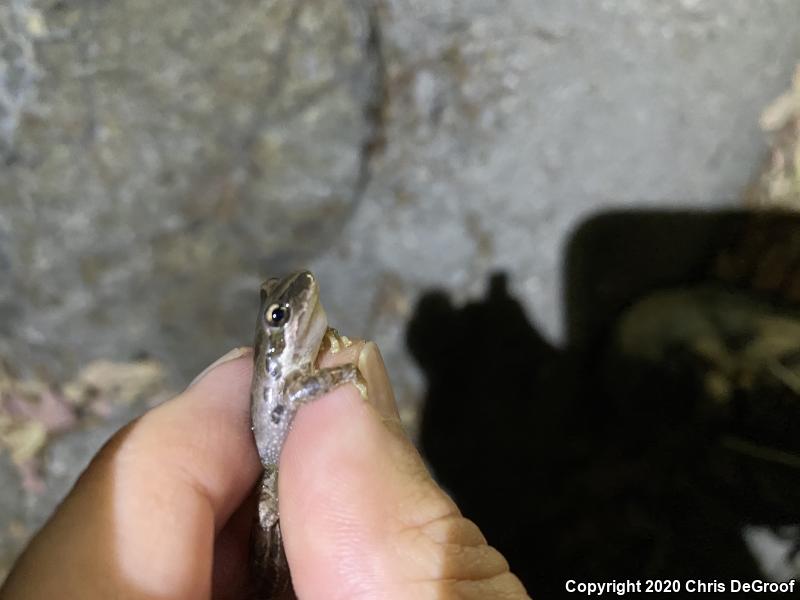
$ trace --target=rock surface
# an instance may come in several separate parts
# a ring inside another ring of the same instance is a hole
[[[381,96],[380,63],[368,10],[348,1],[286,2],[180,2],[167,9],[157,1],[32,3],[17,0],[3,10],[4,28],[15,32],[12,67],[6,90],[15,103],[7,110],[0,189],[5,277],[1,350],[21,366],[41,367],[63,376],[95,357],[129,357],[144,353],[161,356],[185,376],[227,343],[246,341],[252,323],[239,317],[252,311],[254,290],[262,274],[286,268],[289,261],[307,260],[327,247],[360,202],[367,174],[367,156],[378,125],[371,105]]]

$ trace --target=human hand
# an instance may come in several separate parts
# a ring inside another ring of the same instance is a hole
[[[100,451],[48,523],[43,527],[18,561],[0,592],[2,600],[141,598],[168,600],[188,598],[244,599],[248,577],[249,536],[255,508],[252,491],[261,470],[250,429],[249,392],[253,357],[248,349],[237,349],[207,369],[187,390],[122,429]],[[323,357],[323,365],[357,361],[367,381],[369,402],[364,402],[353,385],[344,386],[299,410],[281,456],[279,488],[282,532],[295,590],[299,598],[405,598],[523,599],[529,596],[504,560],[431,478],[416,450],[403,432],[386,372],[375,344],[359,342],[332,357]]]

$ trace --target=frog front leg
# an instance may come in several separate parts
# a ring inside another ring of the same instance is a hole
[[[351,364],[320,369],[313,373],[307,374],[297,374],[288,380],[285,394],[286,402],[277,404],[272,410],[271,419],[272,423],[277,426],[286,423],[287,418],[291,420],[298,407],[314,400],[343,384],[352,382],[357,383],[359,376],[356,366]],[[277,525],[278,519],[278,473],[277,464],[265,465],[265,471],[261,481],[258,506],[259,520],[263,530],[268,531]]]
[[[310,374],[299,375],[287,384],[286,395],[289,405],[294,409],[302,405],[317,399],[338,387],[347,383],[354,383],[358,386],[360,382],[359,372],[356,366],[352,364],[348,364],[332,367],[322,368]]]
[[[347,336],[342,335],[334,328],[328,326],[325,336],[324,341],[327,345],[327,349],[331,354],[335,354],[344,349],[348,348],[354,344]]]

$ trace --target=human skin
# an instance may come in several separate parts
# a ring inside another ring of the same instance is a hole
[[[182,393],[149,412],[115,434],[92,461],[65,500],[23,553],[0,591],[1,600],[126,598],[168,600],[204,598],[243,599],[246,593],[249,541],[255,506],[252,492],[261,469],[250,429],[249,391],[252,374],[252,354],[244,348],[231,352],[209,368]],[[523,599],[529,597],[501,554],[489,545],[476,525],[462,516],[454,503],[435,483],[402,428],[383,362],[375,344],[360,342],[322,361],[323,366],[356,361],[367,382],[369,401],[365,402],[354,386],[346,385],[300,409],[281,455],[279,490],[282,530],[295,589],[300,599]]]

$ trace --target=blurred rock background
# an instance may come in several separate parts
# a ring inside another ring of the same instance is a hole
[[[139,410],[188,382],[204,365],[234,346],[250,342],[259,281],[270,275],[308,266],[319,276],[330,321],[345,334],[376,339],[384,353],[408,424],[413,425],[423,383],[404,346],[404,329],[420,293],[437,286],[462,299],[481,293],[492,270],[507,270],[512,291],[525,302],[531,319],[554,342],[563,335],[559,271],[564,243],[572,229],[591,213],[617,207],[735,207],[769,154],[758,120],[763,109],[788,88],[800,53],[800,4],[793,0],[683,0],[662,4],[643,0],[460,0],[267,0],[262,2],[42,0],[3,0],[0,11],[0,389],[4,400],[0,435],[0,575],[106,437]]]

